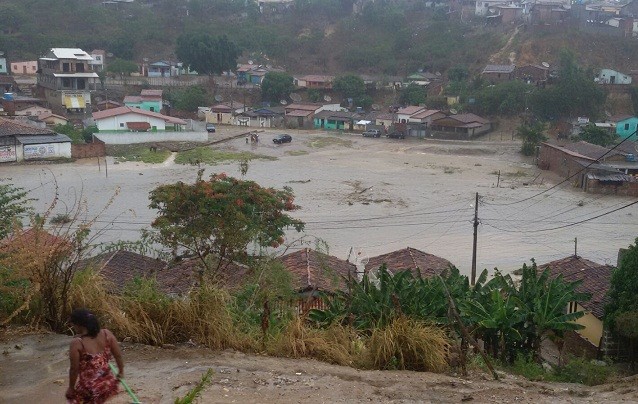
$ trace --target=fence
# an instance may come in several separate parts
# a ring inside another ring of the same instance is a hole
[[[205,132],[114,132],[112,133],[97,133],[93,135],[106,144],[131,144],[157,142],[208,142],[208,134]]]
[[[114,78],[107,78],[104,84],[108,87],[113,86],[124,86],[135,85],[142,86],[146,85],[153,86],[170,87],[172,86],[177,87],[199,85],[208,84],[211,79],[207,76],[180,76],[178,77],[136,77]]]

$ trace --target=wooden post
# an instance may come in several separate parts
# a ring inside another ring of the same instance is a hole
[[[499,188],[500,180],[501,171],[499,169],[497,179],[497,188]]]
[[[479,195],[477,191],[475,201],[475,207],[473,227],[474,227],[473,238],[473,251],[472,256],[471,279],[471,283],[472,287],[475,283],[476,275],[477,246],[477,229],[479,224],[478,217],[478,209]]]
[[[495,380],[499,380],[499,377],[492,365],[491,361],[482,348],[479,347],[476,341],[467,330],[462,321],[458,312],[454,301],[447,287],[444,280],[440,274],[438,277],[442,283],[449,302],[450,311],[451,311],[464,337],[473,345],[477,348],[487,366]]]

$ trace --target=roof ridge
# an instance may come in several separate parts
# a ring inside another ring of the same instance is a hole
[[[407,249],[410,257],[414,265],[415,269],[419,267],[414,256],[412,252],[412,248],[408,246]]]

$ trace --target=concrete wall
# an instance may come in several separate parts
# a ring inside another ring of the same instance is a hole
[[[582,170],[582,166],[576,162],[572,156],[562,151],[541,143],[538,161],[538,167],[544,170],[549,170],[558,174],[564,177],[569,177],[578,171]],[[577,180],[575,178],[571,180]]]
[[[638,196],[638,182],[623,182],[619,184],[618,183],[602,182],[598,180],[586,178],[584,188],[586,192],[592,193],[612,195],[633,196]]]
[[[189,141],[196,142],[208,142],[208,134],[205,132],[117,132],[115,133],[97,133],[93,135],[106,144],[130,144],[156,142]]]
[[[71,158],[71,142],[65,142],[63,143],[37,144],[24,145],[16,147],[18,161],[27,160],[54,159],[57,158]]]

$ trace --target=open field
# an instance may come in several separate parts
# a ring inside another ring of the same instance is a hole
[[[246,354],[229,350],[217,352],[198,347],[184,346],[156,347],[123,343],[126,379],[143,403],[173,403],[176,397],[183,397],[209,368],[214,369],[211,385],[205,388],[198,403],[358,403],[366,402],[407,403],[457,403],[461,402],[486,403],[577,403],[636,402],[638,398],[637,377],[633,376],[595,387],[588,387],[576,384],[531,382],[521,377],[501,373],[501,380],[495,382],[481,370],[473,370],[468,377],[408,371],[363,371],[305,359],[288,359]],[[62,402],[66,388],[68,365],[67,350],[71,337],[57,334],[3,335],[0,331],[0,369],[0,389],[3,403],[47,403]],[[109,403],[117,404],[131,402],[126,393],[122,392]]]
[[[482,196],[479,208],[478,268],[514,270],[533,257],[540,263],[574,254],[574,238],[578,237],[578,254],[598,262],[616,264],[617,249],[631,244],[638,233],[637,209],[632,207],[580,225],[545,231],[598,215],[629,202],[629,198],[586,194],[566,183],[540,195],[559,181],[552,173],[538,170],[531,160],[520,156],[518,142],[483,139],[475,142],[420,140],[415,139],[399,140],[364,138],[358,135],[317,132],[288,131],[293,137],[292,144],[274,145],[271,138],[282,131],[268,130],[260,134],[259,144],[247,144],[242,137],[212,146],[218,153],[229,156],[251,153],[270,158],[251,160],[246,177],[267,186],[292,188],[301,207],[294,215],[307,223],[304,234],[290,233],[287,242],[300,238],[312,248],[318,239],[326,241],[331,254],[346,259],[351,249],[365,258],[410,246],[449,259],[464,273],[469,273],[471,260],[473,204],[476,191]],[[100,168],[94,158],[67,164],[5,165],[0,167],[0,177],[10,177],[17,184],[31,191],[37,209],[43,209],[52,201],[57,181],[60,199],[54,213],[64,213],[83,199],[93,215],[99,212],[118,188],[122,191],[99,218],[93,230],[100,231],[99,242],[137,239],[140,229],[148,226],[155,216],[148,208],[148,191],[161,184],[195,179],[197,166],[175,164],[171,157],[162,164],[128,162],[116,164],[109,158],[107,179],[103,160]],[[223,172],[239,177],[239,163],[230,159],[206,167],[206,173]],[[214,139],[240,133],[240,128],[220,128]],[[302,247],[297,241],[289,250]],[[496,187],[500,170],[500,187]]]

